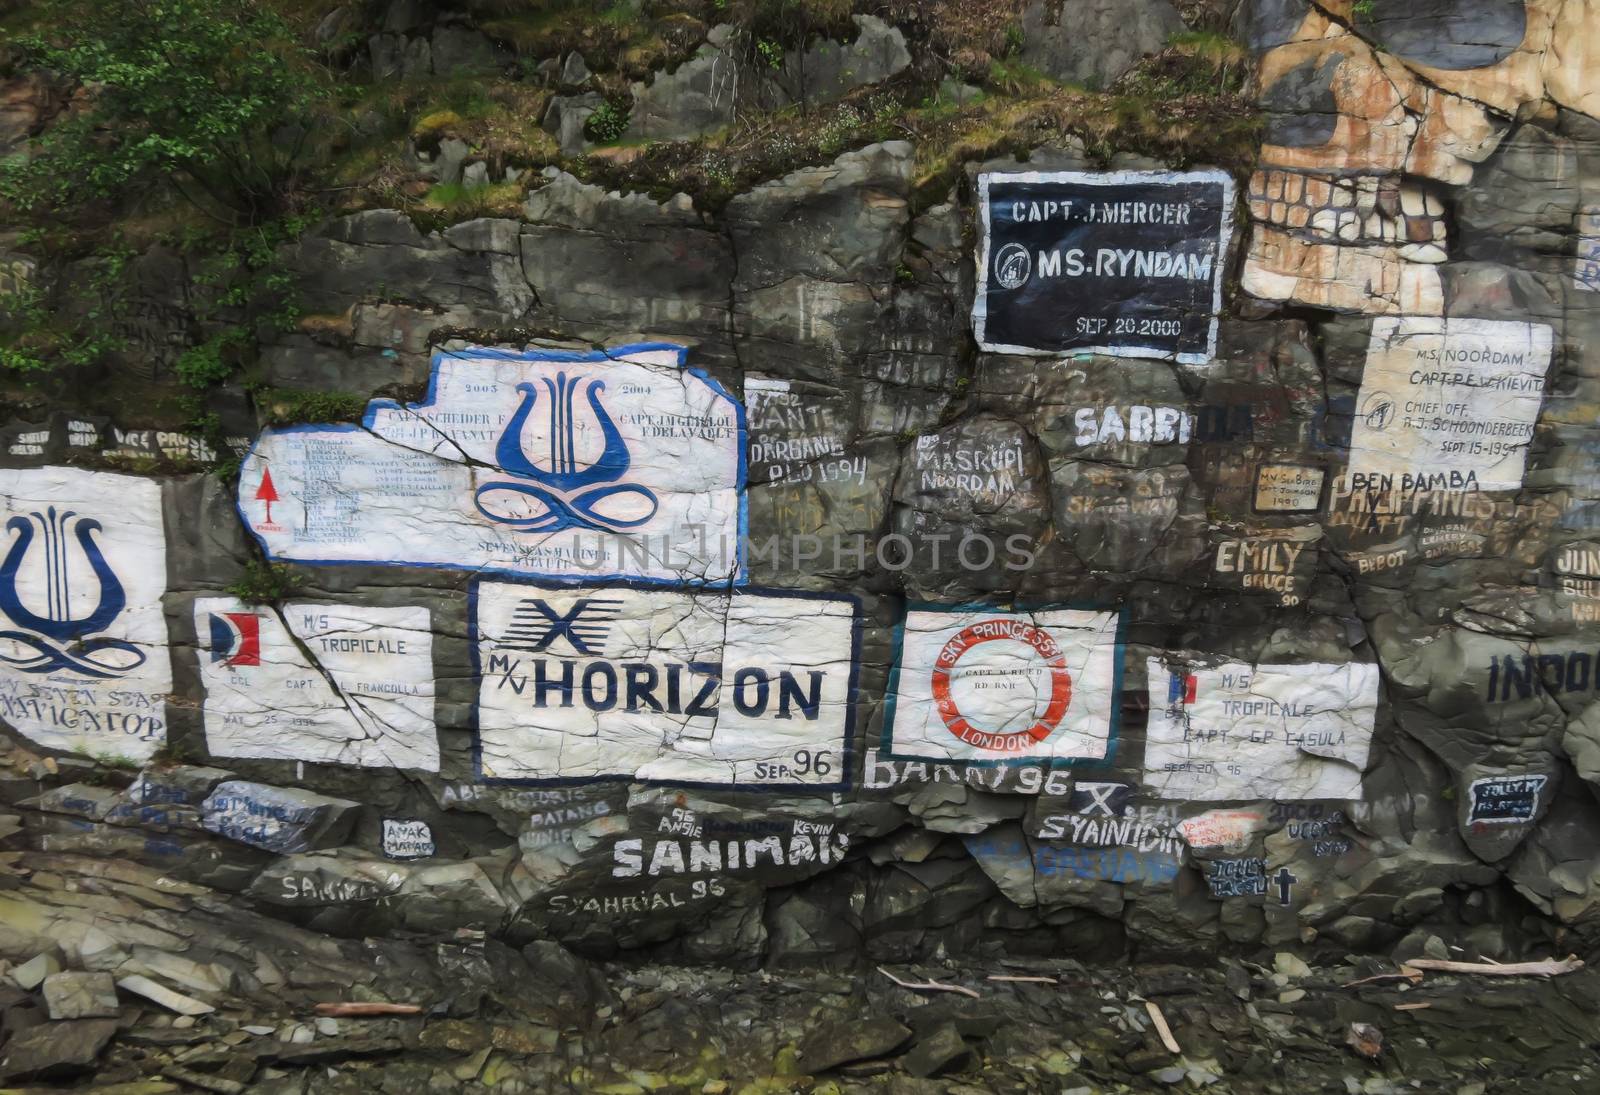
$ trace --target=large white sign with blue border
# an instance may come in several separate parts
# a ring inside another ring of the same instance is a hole
[[[563,782],[611,779],[763,789],[839,789],[848,783],[860,631],[860,609],[855,597],[780,591],[673,591],[618,584],[585,587],[482,581],[472,588],[470,615],[479,686],[476,719],[479,774],[488,781]]]
[[[162,599],[166,586],[166,561],[160,484],[149,479],[63,467],[0,471],[0,517],[7,535],[0,561],[0,721],[44,747],[98,757],[146,760],[164,743],[171,672]]]
[[[298,426],[264,431],[243,464],[238,500],[243,520],[271,559],[312,563],[441,567],[576,581],[619,577],[662,584],[742,583],[745,467],[743,409],[722,386],[698,370],[685,368],[682,346],[643,343],[603,352],[475,349],[436,356],[428,396],[418,404],[373,400],[361,424]]]

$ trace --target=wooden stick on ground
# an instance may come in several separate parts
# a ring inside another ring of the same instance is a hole
[[[1000,975],[990,974],[986,979],[993,982],[1013,982],[1059,984],[1058,979],[1052,977],[1017,975]]]
[[[314,1010],[320,1016],[343,1017],[403,1016],[420,1014],[423,1010],[420,1005],[375,1002],[369,1003],[347,1002],[316,1003]]]
[[[941,983],[931,979],[926,982],[909,982],[902,980],[879,965],[878,971],[888,978],[898,986],[910,990],[951,992],[968,996],[977,999],[982,997],[977,991],[965,987]]]
[[[1409,959],[1406,964],[1420,970],[1448,973],[1477,974],[1496,976],[1551,976],[1574,972],[1584,967],[1584,962],[1572,954],[1564,959],[1554,959],[1517,963],[1500,964],[1429,959]]]
[[[1395,1004],[1392,1008],[1396,1011],[1409,1011],[1422,1010],[1431,1008],[1432,1003],[1428,1001]]]
[[[1162,1012],[1156,1003],[1146,1000],[1145,1007],[1165,1048],[1173,1054],[1180,1054],[1181,1050]]]
[[[1347,983],[1343,987],[1349,988],[1362,985],[1379,983],[1394,980],[1405,980],[1414,984],[1423,980],[1423,973],[1407,964],[1403,966],[1399,972],[1379,974]]]

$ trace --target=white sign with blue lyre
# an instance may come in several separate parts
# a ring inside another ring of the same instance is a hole
[[[146,760],[164,743],[171,672],[162,599],[166,586],[166,562],[160,485],[150,479],[64,467],[0,470],[0,521],[4,521],[5,541],[0,559],[0,721],[44,747],[100,757]]]
[[[242,467],[238,504],[245,522],[271,558],[298,562],[440,567],[578,581],[617,577],[662,584],[738,584],[744,579],[741,552],[745,481],[743,409],[719,384],[697,370],[684,368],[682,347],[648,343],[605,352],[472,350],[437,356],[427,398],[409,406],[382,399],[370,403],[362,424],[300,426],[264,431]]]

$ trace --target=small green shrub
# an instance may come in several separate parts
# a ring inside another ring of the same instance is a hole
[[[279,602],[293,595],[297,586],[290,568],[286,565],[269,563],[262,561],[250,561],[242,578],[226,588],[229,594],[248,604],[262,604]]]
[[[282,425],[360,421],[369,401],[364,397],[353,393],[266,387],[255,391],[255,403],[269,425]]]
[[[204,388],[220,383],[232,373],[237,362],[236,351],[249,343],[249,333],[242,327],[232,326],[207,339],[203,342],[183,352],[175,361],[173,367],[175,373],[182,382],[191,387]]]
[[[138,771],[142,765],[140,761],[122,755],[107,753],[94,753],[93,758],[97,766],[122,772]],[[93,779],[87,779],[83,782],[93,782]]]
[[[610,143],[620,139],[628,128],[631,111],[629,107],[608,101],[600,106],[585,122],[585,135],[592,141],[603,144]]]
[[[0,295],[0,367],[28,382],[61,366],[80,366],[96,363],[105,355],[124,348],[127,340],[117,332],[117,321],[122,316],[127,289],[124,274],[134,252],[114,242],[95,254],[86,267],[91,271],[87,276],[65,281],[53,292],[31,282],[11,293]]]
[[[1004,56],[1011,56],[1020,53],[1025,43],[1026,37],[1023,27],[1018,22],[1010,22],[1005,26],[1004,41]]]

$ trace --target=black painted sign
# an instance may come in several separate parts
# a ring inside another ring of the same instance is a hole
[[[1469,823],[1511,823],[1531,820],[1536,814],[1539,796],[1549,778],[1544,775],[1488,777],[1476,780],[1470,786]]]
[[[978,286],[973,312],[974,332],[982,350],[1006,353],[1094,352],[1204,364],[1214,355],[1222,276],[1232,224],[1234,181],[1224,172],[1057,172],[985,173],[978,178],[983,233]]]

